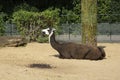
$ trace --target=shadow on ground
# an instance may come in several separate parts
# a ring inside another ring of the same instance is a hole
[[[40,68],[45,69],[49,69],[54,68],[49,64],[38,64],[34,63],[36,64],[30,64],[26,67],[35,68]]]

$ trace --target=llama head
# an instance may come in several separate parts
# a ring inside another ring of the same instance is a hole
[[[43,29],[42,32],[43,33],[47,35],[51,35],[50,34],[57,29],[53,28],[45,28],[47,29]]]

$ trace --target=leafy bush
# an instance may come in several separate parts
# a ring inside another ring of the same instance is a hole
[[[18,26],[18,29],[22,35],[26,37],[29,41],[37,41],[38,39],[41,35],[41,29],[48,27],[53,27],[57,28],[57,26],[59,23],[59,15],[58,11],[60,10],[57,9],[53,10],[50,9],[46,10],[42,12],[36,12],[21,10],[14,12],[12,17],[13,17],[12,21]]]
[[[48,42],[48,37],[38,37],[37,40],[37,42],[41,43],[45,43]]]
[[[57,29],[60,21],[59,12],[60,10],[56,8],[57,9],[52,10],[54,9],[50,8],[46,10],[42,12],[41,11],[41,16],[45,18],[45,20],[44,18],[45,22],[44,24],[43,22],[44,26],[49,27],[53,27]]]
[[[14,11],[25,10],[25,11],[29,11],[38,12],[39,10],[35,7],[31,6],[26,3],[23,3],[19,5],[14,8]]]
[[[4,35],[5,29],[5,25],[4,27],[5,23],[5,20],[4,19],[7,15],[5,13],[1,12],[0,15],[0,36]]]
[[[13,22],[15,22],[18,28],[18,29],[22,35],[26,37],[29,41],[33,40],[34,41],[38,35],[40,32],[41,25],[40,27],[39,25],[41,24],[38,22],[40,14],[37,12],[30,12],[22,10],[20,10],[18,11],[13,13]],[[38,34],[36,34],[37,32]]]
[[[67,20],[69,24],[70,23],[79,23],[80,18],[80,14],[78,15],[73,11],[72,10],[68,10],[63,8],[61,18],[61,23],[66,23]]]

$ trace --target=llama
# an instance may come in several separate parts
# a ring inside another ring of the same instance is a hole
[[[106,56],[105,53],[104,49],[101,47],[95,47],[81,44],[71,43],[72,42],[66,43],[60,43],[56,41],[55,36],[55,29],[54,28],[50,29],[52,28],[46,28],[48,29],[43,29],[42,32],[43,33],[47,35],[49,35],[49,43],[51,44],[52,48],[53,48],[58,51],[58,52],[60,56],[60,58],[71,59],[84,59],[97,60],[102,59]]]

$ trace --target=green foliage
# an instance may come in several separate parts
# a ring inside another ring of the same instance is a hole
[[[2,5],[0,5],[0,11],[2,11]]]
[[[112,20],[108,20],[112,23],[116,22],[120,22],[120,8],[119,4],[120,6],[120,1],[111,0],[111,3],[113,4],[110,4],[111,8],[110,14],[113,14],[109,16],[111,17],[109,18]]]
[[[5,25],[4,27],[5,23],[5,21],[4,18],[8,15],[4,14],[6,13],[0,12],[0,36],[4,35],[5,29]]]
[[[26,35],[30,34],[32,30],[32,28],[34,28],[41,23],[36,22],[40,19],[39,18],[40,14],[36,12],[30,12],[22,10],[20,10],[18,11],[13,13],[13,17],[12,21],[15,23],[16,23],[17,26],[19,31],[22,33],[20,34]]]
[[[81,13],[81,0],[74,0],[73,3],[74,6],[73,11],[78,15],[82,14]]]
[[[110,14],[110,9],[111,5],[110,7],[111,1],[112,0],[98,0],[98,6],[97,4],[98,8],[98,14]]]
[[[11,14],[13,11],[17,11],[21,9],[23,10],[36,12],[45,10],[49,8],[49,7],[58,8],[62,10],[62,6],[63,7],[67,10],[69,11],[69,10],[73,12],[74,13],[79,16],[79,19],[77,19],[78,21],[76,22],[80,22],[81,6],[81,0],[55,0],[57,1],[51,0],[29,0],[31,1],[27,0],[16,0],[18,1],[14,0],[2,0],[0,3],[1,3],[0,6],[0,11],[4,12],[2,11],[6,12],[11,15]],[[110,21],[114,22],[116,21],[120,21],[120,15],[119,17],[120,9],[120,0],[96,0],[98,1],[97,6],[98,4],[98,21],[101,22]],[[112,16],[108,14],[114,14],[116,15],[112,15]],[[15,6],[15,10],[14,8]]]
[[[46,25],[45,26],[49,27],[53,27],[57,28],[59,24],[60,20],[59,13],[60,10],[56,8],[57,9],[52,10],[54,9],[50,8],[46,10],[42,12],[41,11],[41,16],[44,16],[45,20],[46,19],[45,23],[42,23]]]
[[[48,37],[38,37],[37,40],[37,42],[41,43],[45,43],[48,42]]]
[[[57,28],[57,26],[59,23],[59,15],[58,11],[60,10],[57,9],[53,10],[49,9],[47,10],[46,10],[42,12],[33,12],[29,11],[21,10],[14,12],[12,17],[13,17],[12,21],[17,24],[18,29],[22,35],[26,37],[29,41],[34,41],[38,40],[38,39],[41,35],[41,29],[44,28],[49,27],[53,27]]]
[[[111,1],[112,0],[98,0],[98,6],[97,4],[98,8],[98,22],[108,22],[110,18],[111,6],[110,7]]]
[[[75,11],[64,9],[63,7],[62,12],[61,19],[61,23],[66,23],[67,20],[68,22],[69,23],[79,23],[80,19],[80,13],[79,15],[74,12]]]
[[[23,3],[19,5],[14,8],[14,11],[25,10],[25,11],[29,11],[38,12],[39,10],[35,7],[31,6],[26,3]]]
[[[119,16],[120,11],[120,7],[119,4],[120,6],[120,1],[116,0],[97,0],[97,8],[98,22],[120,22],[120,14]],[[79,15],[80,18],[81,10],[81,0],[74,0],[73,3],[74,7],[73,8],[73,12],[74,10],[75,14]]]

